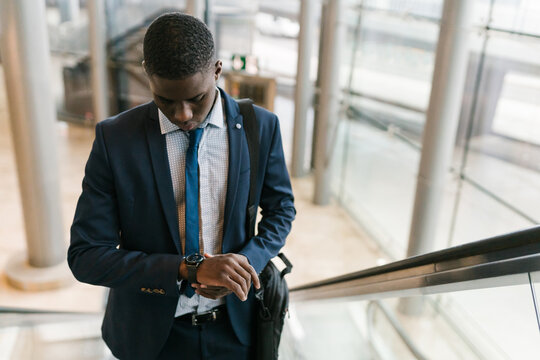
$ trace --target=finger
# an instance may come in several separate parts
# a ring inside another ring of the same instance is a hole
[[[250,272],[252,281],[256,289],[260,289],[261,285],[260,284],[260,280],[258,276],[258,275],[253,267],[251,267],[251,271]]]
[[[199,295],[204,296],[202,297],[208,298],[214,300],[216,300],[218,297],[215,295],[204,291],[198,290],[194,291]]]
[[[233,272],[228,274],[232,279],[234,281],[239,284],[242,288],[243,293],[247,295],[249,291],[249,287],[250,283],[249,274],[242,269],[241,267],[237,266],[233,268]],[[242,272],[246,274],[247,274],[247,279],[243,276]]]
[[[211,290],[226,290],[227,288],[223,286],[217,286],[207,285],[199,284],[199,288],[200,287],[204,289]]]
[[[249,263],[247,260],[247,258],[243,256],[244,260],[246,261],[241,261],[240,263],[245,271],[246,271],[250,274],[250,278],[254,285],[256,289],[260,289],[260,282],[257,274],[255,270]]]
[[[228,295],[232,293],[230,290],[226,289],[226,290],[217,291],[215,292],[211,291],[211,292],[205,290],[201,290],[199,291],[200,295],[209,298],[214,299],[218,299]]]
[[[243,278],[246,284],[246,293],[248,293],[251,285],[252,280],[252,276],[250,272],[246,271],[244,267],[240,264],[235,268],[235,269],[239,275]]]
[[[204,294],[208,294],[214,296],[220,295],[223,291],[219,290],[215,290],[201,289],[196,290]]]
[[[227,280],[226,281],[227,288],[233,292],[240,300],[244,301],[247,299],[247,295],[244,293],[242,288],[240,284],[235,281],[230,277],[229,276]]]
[[[204,257],[206,258],[210,258],[214,256],[208,253],[204,253]]]

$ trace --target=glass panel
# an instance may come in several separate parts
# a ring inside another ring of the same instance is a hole
[[[298,17],[300,5],[300,1],[282,0],[264,0],[259,2],[259,10],[254,19],[255,25],[253,49],[253,54],[259,58],[259,70],[264,73],[270,73],[286,79],[279,79],[286,82],[291,85],[294,85],[294,80],[296,75],[298,42],[297,42],[300,26],[298,22]],[[315,42],[318,38],[317,34],[311,34]],[[316,55],[316,48],[313,53]]]
[[[343,359],[369,359],[373,358],[396,359],[411,359],[416,358],[403,339],[408,338],[413,348],[428,359],[529,359],[540,353],[540,335],[530,292],[527,273],[492,280],[503,287],[459,291],[446,294],[407,298],[394,298],[377,301],[317,301],[295,304],[291,308],[291,316],[286,322],[286,335],[282,341],[282,353],[286,359],[326,359],[332,357]],[[403,329],[404,337],[398,336],[398,328]],[[505,284],[523,284],[505,286]]]
[[[452,246],[482,239],[497,235],[519,230],[531,226],[530,222],[520,216],[496,200],[493,195],[485,192],[467,182],[463,182],[461,186],[461,191],[453,233]]]
[[[536,1],[508,0],[495,0],[492,18],[493,27],[509,31],[513,31],[540,35],[540,3]]]
[[[154,0],[150,1],[146,0],[107,0],[105,3],[106,7],[107,25],[107,33],[109,38],[112,39],[123,35],[131,29],[138,27],[145,22],[152,20],[162,13],[168,11],[184,11],[186,6],[186,0]]]
[[[59,360],[90,359],[111,360],[115,359],[101,337],[101,329],[102,315],[88,315],[44,313],[30,314],[0,312],[0,355],[3,360],[40,360],[55,359]]]
[[[346,133],[348,144],[348,152],[343,164],[344,168],[342,173],[336,175],[340,176],[341,186],[339,195],[342,203],[372,234],[376,234],[379,241],[384,242],[385,248],[399,258],[406,248],[409,232],[416,181],[416,172],[419,164],[420,154],[416,149],[393,134],[391,130],[378,129],[367,121],[347,120],[348,129]]]
[[[466,290],[442,295],[433,295],[424,297],[424,310],[421,316],[417,317],[396,312],[398,318],[413,340],[429,358],[440,358],[443,342],[451,355],[444,358],[517,359],[530,358],[531,354],[537,354],[540,350],[539,335],[536,326],[535,316],[526,274],[520,274],[510,278],[497,280],[501,283],[524,283],[519,285],[481,289]]]
[[[75,6],[74,2],[63,1],[61,2],[48,2],[46,10],[49,40],[49,45],[51,53],[51,88],[59,118],[66,119],[68,112],[71,119],[75,118],[80,122],[84,121],[84,115],[91,113],[90,77],[88,61],[82,64],[88,55],[89,48],[88,19],[86,10],[83,6],[70,12],[66,8],[68,4]],[[74,107],[78,110],[73,114]]]
[[[470,73],[466,85],[454,166],[459,169],[461,180],[457,180],[457,208],[453,232],[453,244],[457,244],[520,229],[540,222],[540,186],[539,148],[540,128],[539,114],[540,92],[540,41],[518,36],[507,36],[492,34],[488,40],[483,61],[474,53],[470,61]],[[475,74],[475,68],[481,70],[479,79]]]
[[[252,31],[253,43],[250,50],[257,60],[257,69],[259,75],[276,79],[278,87],[275,99],[274,110],[279,116],[285,154],[291,153],[294,118],[294,87],[296,78],[299,24],[298,17],[300,1],[283,0],[273,1],[264,0],[259,2],[259,9],[253,18],[254,26]],[[231,37],[237,42],[238,33],[230,32]],[[310,143],[306,148],[306,155],[311,152]],[[316,59],[317,54],[316,47],[311,55]],[[312,37],[314,42],[319,38],[314,33]],[[306,128],[312,131],[312,124]],[[312,68],[316,72],[316,65]],[[311,140],[308,134],[306,139]]]
[[[450,319],[468,341],[472,342],[479,353],[485,355],[484,358],[493,359],[521,359],[534,358],[534,354],[540,354],[540,337],[528,281],[527,274],[519,274],[520,279],[515,281],[525,284],[499,288],[477,289],[452,293],[438,298],[434,296],[427,297],[438,303],[439,308],[444,310],[450,317]]]
[[[430,92],[435,50],[437,42],[439,27],[437,23],[394,14],[390,12],[364,10],[359,13],[360,19],[360,29],[354,62],[354,70],[351,85],[351,90],[369,97],[385,102],[397,103],[403,106],[424,111],[427,107]],[[433,4],[441,4],[439,0]]]
[[[351,95],[347,97],[347,118],[341,126],[338,145],[335,150],[338,164],[334,176],[333,188],[341,202],[373,237],[377,239],[394,258],[402,258],[407,246],[420,155],[421,139],[430,92],[435,50],[439,27],[436,19],[440,14],[442,2],[404,1],[369,1],[357,12],[355,21],[359,26],[355,36],[349,36],[346,48],[353,50],[347,73],[349,80],[346,84]]]
[[[404,13],[408,15],[423,16],[439,20],[442,9],[442,2],[427,0],[395,0],[391,1],[385,0],[365,0],[364,3],[366,8],[370,8],[398,13]]]
[[[373,358],[373,353],[371,347],[367,341],[366,324],[366,310],[367,302],[356,303],[313,302],[296,304],[290,308],[290,318],[286,319],[286,323],[280,347],[280,358],[289,359],[305,359],[316,360],[333,359],[348,360]]]

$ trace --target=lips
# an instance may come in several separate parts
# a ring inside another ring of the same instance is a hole
[[[190,131],[194,129],[199,126],[199,123],[189,120],[191,121],[181,122],[172,122],[176,125],[182,130],[185,131]]]
[[[178,124],[181,130],[186,131],[190,131],[195,129],[198,125],[197,123],[190,123],[192,122],[188,123]]]

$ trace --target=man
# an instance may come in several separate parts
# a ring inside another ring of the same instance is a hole
[[[96,127],[96,137],[86,167],[82,193],[78,203],[72,227],[68,261],[74,275],[79,281],[109,287],[110,291],[102,328],[103,337],[115,356],[124,359],[252,359],[255,306],[252,285],[260,287],[257,275],[282,247],[295,215],[292,192],[284,158],[277,116],[263,109],[254,107],[259,126],[260,152],[256,182],[257,203],[262,210],[257,235],[251,239],[246,236],[246,216],[250,179],[250,160],[243,120],[236,102],[215,85],[222,71],[222,62],[216,59],[212,35],[204,24],[195,18],[177,12],[159,16],[148,28],[143,44],[144,60],[143,64],[154,100],[99,123]]]

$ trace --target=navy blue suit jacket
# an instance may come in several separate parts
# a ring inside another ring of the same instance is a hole
[[[71,231],[71,242],[68,252],[68,262],[74,275],[79,281],[109,287],[110,291],[102,328],[103,337],[115,356],[124,359],[151,359],[156,357],[167,338],[173,322],[179,294],[176,281],[181,260],[181,249],[177,218],[177,211],[167,156],[165,137],[160,131],[157,106],[151,101],[99,123],[96,128],[96,137],[86,167],[82,193],[79,199]],[[262,210],[257,235],[249,240],[246,235],[246,215],[250,176],[249,153],[241,115],[237,103],[220,89],[224,101],[229,141],[229,163],[222,253],[243,253],[258,273],[281,249],[290,230],[295,213],[290,182],[285,163],[278,120],[275,115],[259,107],[254,107],[259,124],[260,151],[257,187],[257,202]],[[251,344],[255,306],[252,287],[247,301],[241,302],[234,294],[227,296],[226,303],[232,326],[239,340],[246,345]]]

